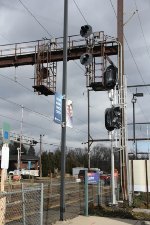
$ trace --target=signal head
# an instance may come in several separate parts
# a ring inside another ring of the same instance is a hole
[[[92,54],[88,53],[85,53],[81,55],[80,59],[80,63],[85,66],[86,66],[92,63],[92,58],[93,60]]]
[[[117,80],[117,68],[115,66],[111,65],[107,67],[105,73],[104,71],[103,80],[103,84],[106,89],[109,90],[114,88],[116,84]]]
[[[80,33],[81,36],[86,38],[90,36],[92,33],[92,27],[89,25],[83,25],[85,26],[81,26]]]

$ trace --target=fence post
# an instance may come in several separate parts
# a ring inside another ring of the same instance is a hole
[[[23,183],[21,184],[22,194],[22,200],[23,214],[23,225],[26,225],[26,221],[25,212],[25,201],[24,192]]]
[[[88,177],[87,170],[85,170],[85,180],[84,184],[85,188],[85,216],[88,216]]]
[[[103,184],[101,179],[100,182],[100,197],[101,195],[100,199],[100,203],[102,206],[103,202],[102,195],[103,194],[103,190],[102,186]]]
[[[97,184],[98,190],[98,206],[100,206],[100,178],[98,181],[98,186]]]
[[[43,183],[41,183],[41,205],[40,209],[41,213],[40,212],[41,216],[40,221],[40,225],[43,225]]]

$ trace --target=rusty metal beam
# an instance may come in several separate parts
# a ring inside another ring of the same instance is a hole
[[[27,54],[24,54],[8,56],[4,56],[0,57],[0,68],[13,67],[15,67],[27,65],[33,65],[35,64],[35,60],[37,56],[37,53],[31,53]],[[86,47],[84,46],[79,46],[81,47],[76,47],[68,49],[68,60],[74,60],[79,59],[82,54],[86,52]],[[105,49],[105,55],[117,55],[118,51],[118,46],[116,43],[112,42],[107,43],[108,42],[104,43]],[[51,51],[49,55],[49,62],[54,62],[63,61],[63,50],[54,50],[56,51]],[[93,54],[93,57],[99,57],[102,55],[101,50],[101,43],[98,45],[94,46],[92,54]],[[45,54],[47,54],[46,52]],[[47,62],[46,60],[45,62]],[[106,47],[105,45],[106,44]]]

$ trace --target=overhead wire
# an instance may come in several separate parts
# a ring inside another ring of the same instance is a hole
[[[52,39],[53,37],[48,31],[46,27],[45,29],[45,25],[44,27],[40,22],[29,9],[21,0],[18,0],[22,5],[28,12],[37,22],[46,32]],[[80,9],[75,1],[76,0],[73,0],[77,8],[81,14],[86,23],[88,24],[87,21],[84,16]],[[81,66],[76,62],[74,61],[77,66],[81,69],[83,70]]]
[[[79,12],[84,20],[87,25],[88,23],[86,19],[78,5],[75,0],[73,0],[73,1]]]
[[[150,59],[150,53],[146,39],[143,28],[141,19],[138,8],[136,1],[137,0],[134,0],[134,2],[137,14],[139,23],[143,37],[145,44],[146,50],[149,57]]]
[[[14,80],[14,79],[8,77],[1,74],[0,75],[1,76],[9,80],[18,84],[27,90],[31,92],[33,93],[35,92],[32,92],[33,91],[23,85],[19,82]],[[15,104],[15,102],[13,102],[9,100],[2,97],[0,97],[0,99],[1,99],[8,102],[12,104]],[[87,132],[80,130],[76,128],[75,129],[75,130],[80,131],[83,133],[87,133]],[[31,111],[32,111],[32,110],[26,107],[24,107],[26,110]],[[80,121],[84,122],[86,122],[82,120],[75,117],[76,119]],[[16,103],[17,107],[18,106],[21,107],[21,105]],[[49,101],[44,98],[42,99],[46,100],[48,103]],[[40,113],[38,112],[33,112],[36,113]],[[53,119],[52,115],[51,118]],[[41,95],[40,97],[42,97]],[[48,118],[48,115],[47,116]]]
[[[32,126],[32,128],[35,127],[39,129],[41,129],[47,131],[51,131],[51,132],[53,131],[49,128],[44,128],[40,126],[33,124],[32,124],[28,122],[23,121],[23,124],[26,125]],[[21,123],[21,120],[16,119],[2,114],[0,114],[0,117],[2,117],[15,121],[19,123]],[[67,135],[70,137],[72,136]],[[80,132],[82,131],[80,130],[79,130]]]
[[[0,100],[1,99],[6,102],[10,103],[19,107],[20,107],[24,107],[22,108],[25,109],[27,111],[40,115],[40,116],[49,120],[51,119],[49,118],[53,118],[51,116],[43,114],[44,113],[38,112],[27,107],[23,105],[23,106],[22,105],[15,102],[7,99],[3,97],[0,96]]]
[[[23,107],[23,110],[24,109],[29,112],[31,112],[35,114],[42,116],[41,117],[46,119],[50,121],[53,121],[53,117],[48,115],[46,115],[42,113],[31,109],[23,105],[23,106],[22,105],[12,101],[0,96],[0,100],[1,99],[6,102],[10,103],[19,107]],[[76,128],[73,130],[78,132],[79,131],[82,133],[88,133],[79,129]]]
[[[20,0],[18,0],[20,3],[27,11],[36,21],[45,31],[51,38],[52,36],[49,32],[41,23],[34,15],[31,11],[32,10],[28,10],[30,9]]]
[[[30,91],[30,92],[35,95],[37,94],[30,89],[21,83],[19,82],[15,79],[15,80],[5,75],[0,74],[0,76],[13,82],[16,84],[20,85],[22,87],[26,90]],[[49,100],[45,99],[44,97],[40,96],[43,100],[49,103]]]

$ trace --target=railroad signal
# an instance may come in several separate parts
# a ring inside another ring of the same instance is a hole
[[[105,110],[105,126],[108,131],[113,131],[115,129],[119,129],[121,126],[121,110],[119,106],[116,107],[108,108]]]
[[[92,54],[88,53],[85,53],[81,55],[80,59],[80,63],[85,66],[87,66],[92,63],[92,58],[93,60]]]
[[[105,88],[105,89],[109,90],[114,88],[116,84],[117,80],[117,68],[113,65],[111,65],[107,67],[103,75],[103,84]]]
[[[32,146],[36,146],[34,145],[38,144],[38,141],[34,140],[30,140],[30,145]]]
[[[83,25],[85,26],[81,26],[80,33],[81,36],[86,38],[90,36],[92,33],[92,27],[89,25]]]

